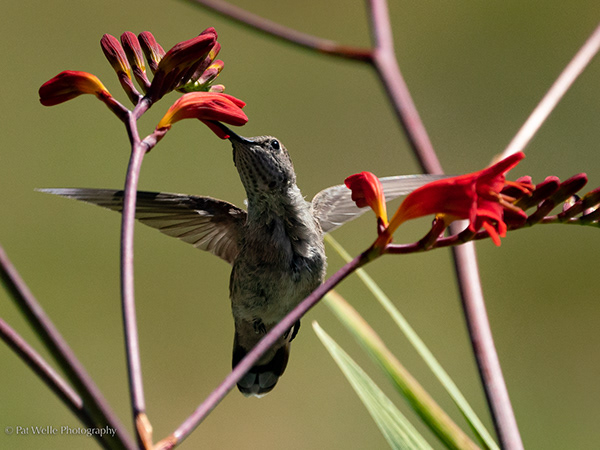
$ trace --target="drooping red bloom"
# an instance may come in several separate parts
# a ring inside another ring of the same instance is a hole
[[[237,126],[243,125],[249,120],[241,108],[245,107],[245,102],[227,94],[208,92],[193,92],[185,94],[174,103],[160,121],[156,128],[158,129],[170,127],[174,123],[183,119],[191,118],[195,118],[200,120],[204,123],[218,136],[222,139],[227,139],[229,136],[219,127],[212,122],[218,121]]]
[[[352,199],[356,204],[360,208],[368,206],[374,211],[377,217],[386,228],[388,224],[386,203],[380,180],[372,172],[362,172],[345,178],[345,184],[352,192]]]
[[[446,225],[457,219],[469,219],[469,230],[476,232],[483,227],[489,234],[495,244],[500,246],[500,238],[506,235],[507,227],[503,217],[505,208],[526,219],[526,214],[511,202],[515,200],[500,192],[507,184],[525,192],[530,192],[534,186],[528,183],[506,182],[505,173],[515,167],[525,156],[521,151],[508,157],[485,169],[470,174],[434,181],[417,189],[407,196],[393,217],[388,228],[390,235],[394,232],[400,224],[408,220],[433,214],[444,220]]]
[[[83,94],[93,94],[100,99],[104,101],[109,97],[111,97],[108,91],[97,77],[87,72],[75,71],[63,71],[42,85],[39,90],[40,102],[45,106],[53,106],[69,100]]]

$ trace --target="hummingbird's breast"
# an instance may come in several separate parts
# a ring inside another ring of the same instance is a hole
[[[234,263],[230,283],[230,293],[233,315],[236,320],[259,321],[269,328],[278,322],[302,300],[321,284],[325,275],[326,263],[323,240],[323,234],[307,206],[302,205],[301,211],[295,210],[294,214],[272,215],[255,223],[248,222],[240,247],[240,251]]]

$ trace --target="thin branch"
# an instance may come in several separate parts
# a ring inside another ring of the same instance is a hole
[[[462,246],[453,248],[453,259],[467,324],[476,360],[487,396],[490,410],[500,442],[520,443],[520,436],[505,386],[499,363],[493,366],[489,361],[498,361],[488,319],[486,314],[473,242]],[[393,104],[398,117],[423,170],[428,173],[442,174],[443,170],[400,71],[393,49],[393,39],[386,0],[369,0],[373,34],[377,46],[374,55],[374,64]],[[519,449],[519,446],[504,448]],[[494,395],[499,392],[507,395]],[[499,388],[504,386],[504,392]]]
[[[376,45],[373,55],[373,64],[384,86],[398,118],[404,130],[415,155],[423,171],[432,174],[443,174],[443,170],[405,81],[402,75],[394,52],[393,37],[386,0],[370,0],[371,31]]]
[[[454,260],[458,284],[461,294],[463,308],[471,342],[493,420],[501,449],[514,450],[523,449],[523,445],[502,372],[486,310],[476,257],[474,243],[470,243],[454,248]]]
[[[277,340],[287,331],[327,293],[331,290],[345,278],[357,269],[368,262],[367,251],[355,258],[345,265],[321,285],[299,304],[262,338],[250,352],[243,358],[223,381],[205,400],[196,410],[193,414],[188,417],[173,434],[159,442],[154,450],[163,450],[170,449],[184,440],[207,416],[220,402],[244,375]]]
[[[96,424],[84,407],[82,399],[60,375],[13,329],[3,320],[0,317],[0,337],[40,378],[63,402],[71,411],[76,416],[88,427],[96,427]],[[106,448],[109,448],[106,441],[103,440],[99,434],[94,436],[98,439],[99,444]]]
[[[0,247],[0,276],[3,283],[47,349],[64,372],[83,400],[84,406],[99,427],[108,426],[117,430],[115,436],[105,435],[112,448],[136,448],[125,428],[111,410],[98,388],[46,314],[12,264],[8,258],[2,247]]]
[[[141,374],[141,366],[139,356],[139,347],[135,309],[133,269],[133,225],[135,218],[135,201],[139,172],[145,149],[137,144],[132,151],[126,179],[122,219],[121,252],[122,269],[121,274],[121,284],[123,316],[126,341],[127,360],[130,371],[130,385],[134,414],[145,411]]]
[[[503,159],[513,154],[523,150],[528,144],[568,90],[576,79],[580,75],[600,49],[600,25],[599,25],[565,68],[520,129],[503,152],[499,159]]]
[[[0,336],[9,347],[22,358],[25,362],[50,388],[83,422],[94,427],[94,422],[88,414],[83,410],[83,402],[81,398],[61,376],[11,327],[0,317]]]
[[[443,173],[442,169],[398,66],[394,53],[391,29],[386,2],[382,0],[370,0],[371,10],[372,33],[376,46],[374,50],[362,48],[355,48],[341,45],[334,42],[296,31],[275,22],[265,19],[221,0],[189,0],[193,3],[205,7],[252,29],[281,39],[286,42],[294,44],[306,49],[311,49],[326,54],[371,63],[376,70],[389,95],[397,115],[402,125],[424,171],[428,173]]]
[[[140,102],[130,115],[129,120],[126,124],[128,133],[132,144],[132,149],[125,181],[121,230],[120,264],[122,309],[126,354],[133,419],[139,445],[147,447],[151,446],[151,429],[145,415],[145,403],[143,385],[135,304],[134,281],[134,247],[133,243],[137,190],[142,161],[149,147],[140,141],[137,125],[137,120],[151,105],[147,102]]]
[[[341,45],[333,41],[320,38],[289,28],[251,13],[243,9],[223,1],[217,0],[189,0],[193,3],[207,8],[254,30],[257,30],[303,48],[315,50],[321,53],[342,58],[367,62],[371,60],[371,53],[370,49],[361,48]]]

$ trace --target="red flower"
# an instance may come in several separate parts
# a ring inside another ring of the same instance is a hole
[[[98,78],[90,73],[78,71],[63,71],[42,85],[39,90],[40,102],[45,106],[52,106],[69,100],[83,94],[94,94],[100,99],[106,102],[107,98],[111,97],[110,94]]]
[[[356,204],[360,208],[368,206],[374,211],[377,217],[385,228],[388,225],[386,203],[381,184],[378,178],[370,172],[362,172],[358,174],[352,175],[345,179],[345,184],[352,192],[352,199]]]
[[[241,109],[245,106],[244,102],[230,95],[220,93],[204,92],[194,92],[185,94],[181,97],[172,105],[156,127],[158,129],[170,127],[174,123],[182,119],[193,118],[199,119],[221,138],[226,139],[229,137],[222,129],[212,122],[219,121],[236,126],[243,125],[249,120]]]
[[[435,181],[417,189],[407,196],[393,217],[388,228],[390,236],[399,225],[408,220],[432,214],[436,214],[439,218],[443,219],[446,226],[454,220],[463,219],[469,219],[469,230],[476,232],[482,227],[487,231],[495,244],[500,246],[500,237],[506,236],[507,226],[503,219],[504,210],[508,209],[522,217],[526,218],[526,214],[512,203],[513,198],[501,193],[506,184],[528,193],[532,190],[533,186],[528,183],[506,182],[505,173],[514,168],[525,155],[520,152],[510,156],[483,170],[469,174]]]

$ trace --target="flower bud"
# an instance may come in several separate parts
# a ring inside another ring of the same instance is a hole
[[[152,34],[151,32],[145,31],[138,35],[138,40],[143,51],[146,57],[150,70],[155,73],[162,58],[164,57],[165,53],[164,49],[159,45]]]
[[[124,75],[131,79],[131,69],[125,53],[121,45],[117,39],[111,35],[105,33],[101,39],[101,46],[105,56],[115,71],[119,76]]]
[[[147,79],[145,66],[143,52],[137,37],[133,33],[128,31],[121,35],[121,43],[133,72],[134,76],[142,88],[146,91],[150,84],[149,80]]]
[[[156,101],[167,93],[179,87],[181,83],[187,81],[193,74],[198,64],[205,59],[215,44],[216,40],[216,34],[214,30],[211,32],[206,32],[192,39],[178,43],[169,50],[160,61],[149,89],[146,96],[152,101]]]

